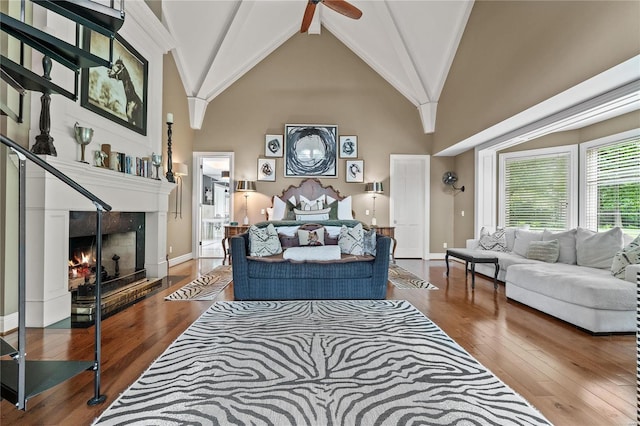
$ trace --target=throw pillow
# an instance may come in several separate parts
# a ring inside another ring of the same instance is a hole
[[[526,257],[530,242],[535,241],[541,241],[543,233],[541,232],[522,230],[524,229],[517,229],[515,233],[515,239],[514,243],[513,252],[523,257]]]
[[[358,223],[357,225],[351,228],[343,225],[341,228],[338,243],[342,253],[356,255],[364,255],[364,231],[361,223]]]
[[[313,200],[310,200],[305,197],[301,195],[300,200],[301,210],[319,210],[324,208],[325,196],[323,195]]]
[[[329,205],[337,201],[338,203],[337,220],[354,220],[352,209],[352,200],[350,195],[342,200],[337,200],[332,197],[327,195],[326,198],[327,202]]]
[[[603,269],[611,269],[613,258],[623,247],[623,236],[622,230],[618,227],[613,228],[608,231],[599,233],[583,228],[578,227],[576,237],[576,245],[577,265]]]
[[[523,226],[512,227],[508,227],[502,228],[505,230],[506,246],[506,251],[508,252],[512,252],[514,247],[515,242],[516,230],[519,229],[527,230],[529,229],[529,225],[521,225]]]
[[[534,241],[530,242],[527,253],[527,258],[530,259],[538,260],[549,263],[556,263],[558,259],[560,252],[560,247],[559,240],[555,240],[545,241]]]
[[[249,228],[249,241],[250,255],[258,257],[268,256],[281,253],[282,249],[278,234],[273,224],[269,224],[266,228],[259,228],[253,225]]]
[[[374,256],[376,255],[377,235],[375,229],[371,229],[367,231],[364,231],[364,246],[363,248],[364,254],[368,254]]]
[[[274,195],[272,205],[273,205],[271,214],[269,214],[269,220],[277,221],[284,220],[286,213],[287,203],[280,198]]]
[[[554,233],[545,229],[543,232],[543,236],[542,240],[545,241],[558,240],[559,244],[559,256],[557,260],[558,262],[568,264],[576,264],[576,229],[572,229],[568,231]]]
[[[328,220],[329,216],[330,208],[319,210],[305,210],[293,209],[296,216],[296,220],[301,221],[315,221]]]
[[[319,246],[324,245],[325,230],[322,226],[313,230],[309,230],[299,229],[298,234],[299,242],[300,246]]]
[[[502,229],[498,229],[497,231],[491,234],[485,231],[485,233],[481,232],[481,236],[479,242],[479,248],[483,250],[488,250],[502,252],[506,252],[506,240],[505,231]]]
[[[640,236],[638,236],[630,243],[614,256],[611,268],[612,273],[616,278],[624,279],[626,267],[631,264],[640,264]]]
[[[334,201],[328,205],[329,210],[330,208],[329,216],[329,220],[337,220],[338,218],[338,209],[339,203],[338,201]]]

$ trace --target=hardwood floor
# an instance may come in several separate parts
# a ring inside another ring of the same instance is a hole
[[[636,425],[636,356],[635,335],[592,336],[565,323],[520,304],[506,301],[502,284],[495,293],[492,281],[478,275],[475,290],[471,290],[470,279],[465,281],[464,266],[452,261],[451,277],[447,278],[443,261],[398,260],[398,264],[435,284],[440,290],[402,290],[389,286],[387,299],[407,299],[502,380],[525,398],[556,425]],[[212,269],[220,260],[187,261],[170,269],[171,286],[103,321],[102,393],[108,397],[106,403],[93,407],[87,406],[86,401],[93,396],[93,373],[86,372],[28,401],[26,412],[19,411],[6,401],[2,401],[0,407],[0,424],[8,425],[88,425],[156,359],[212,302],[167,302],[164,297],[197,276]],[[28,359],[93,359],[93,329],[28,329]],[[217,300],[232,300],[232,290],[230,285]],[[5,338],[15,345],[17,337],[14,333]]]

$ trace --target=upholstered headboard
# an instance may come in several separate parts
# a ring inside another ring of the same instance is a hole
[[[299,202],[301,195],[310,200],[314,200],[323,195],[327,195],[337,200],[342,200],[345,198],[336,190],[331,186],[323,186],[319,179],[315,178],[309,178],[304,180],[297,186],[292,185],[285,189],[279,197],[283,200],[287,200],[291,198],[291,196],[295,196],[295,199]]]

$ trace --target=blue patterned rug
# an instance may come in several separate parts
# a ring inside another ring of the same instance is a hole
[[[401,424],[548,425],[548,420],[483,366],[407,301],[378,301],[217,302],[178,338],[151,367],[96,420],[99,425],[132,424],[242,424],[307,425],[393,425]]]

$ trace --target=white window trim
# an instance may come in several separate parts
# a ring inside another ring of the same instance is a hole
[[[579,213],[578,222],[579,226],[586,226],[587,221],[586,216],[587,209],[586,202],[586,151],[592,148],[615,144],[631,138],[640,137],[640,128],[636,128],[631,130],[611,135],[590,141],[581,143],[579,147],[579,165],[580,169],[579,184],[580,197],[579,198]]]
[[[505,160],[514,158],[538,157],[561,154],[569,154],[569,158],[568,215],[569,222],[568,229],[576,227],[578,223],[578,158],[578,145],[561,146],[505,153],[498,155],[499,176],[498,189],[498,227],[505,227],[505,183],[504,179],[505,173]]]

